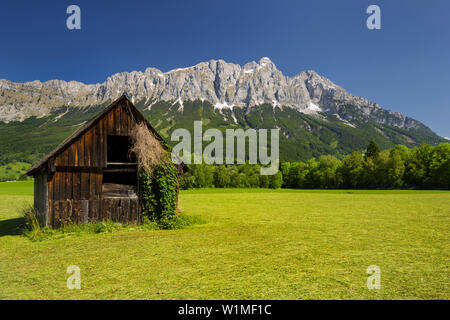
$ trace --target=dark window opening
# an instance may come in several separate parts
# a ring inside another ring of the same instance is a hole
[[[137,177],[136,172],[109,172],[105,170],[103,174],[103,183],[110,183],[128,185],[137,185]]]
[[[129,153],[129,151],[131,148],[132,144],[131,140],[129,136],[125,136],[107,135],[107,163],[134,163],[135,161],[134,156]]]
[[[137,190],[138,180],[137,175],[136,166],[122,166],[117,165],[113,166],[109,166],[104,169],[103,175],[103,179],[102,190],[104,198],[113,197],[125,197],[132,198],[137,197]]]
[[[129,151],[132,145],[130,137],[126,136],[107,135],[107,166],[103,171],[103,197],[136,197],[138,181],[137,174],[137,167],[135,158]]]

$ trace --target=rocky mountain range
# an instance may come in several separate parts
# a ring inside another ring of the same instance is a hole
[[[18,83],[2,79],[0,83],[0,164],[15,161],[36,162],[82,124],[91,118],[109,103],[125,93],[144,114],[163,137],[169,140],[171,132],[177,128],[190,128],[195,120],[204,120],[204,128],[278,128],[280,132],[280,153],[283,159],[292,161],[305,160],[325,154],[331,154],[341,157],[356,149],[363,150],[370,140],[374,140],[383,148],[388,148],[400,143],[412,147],[424,142],[435,144],[446,141],[420,122],[397,112],[384,109],[377,104],[365,98],[353,95],[314,71],[303,71],[293,77],[284,76],[269,58],[263,58],[256,62],[251,62],[242,66],[220,60],[212,60],[189,67],[163,72],[154,68],[148,68],[143,72],[137,71],[117,73],[107,78],[105,82],[98,84],[86,84],[75,81],[52,80],[44,82],[38,81]]]
[[[125,91],[135,101],[145,100],[147,108],[159,101],[177,101],[182,105],[184,101],[207,100],[219,109],[243,108],[247,113],[252,107],[268,103],[276,107],[291,107],[305,114],[316,115],[324,113],[336,116],[342,121],[352,125],[353,117],[340,108],[344,104],[352,104],[359,109],[361,116],[369,118],[381,123],[407,129],[424,127],[420,122],[393,111],[386,110],[365,98],[355,96],[314,71],[304,71],[293,77],[284,76],[269,58],[265,57],[256,62],[250,62],[242,66],[220,60],[212,60],[190,67],[171,70],[165,73],[155,68],[148,68],[143,72],[137,71],[117,73],[109,77],[102,84],[86,84],[75,81],[52,80],[44,82],[37,81],[18,83],[0,79],[0,121],[7,122],[17,120],[21,121],[31,116],[43,117],[49,114],[52,110],[66,106],[83,107],[105,103],[113,101]]]

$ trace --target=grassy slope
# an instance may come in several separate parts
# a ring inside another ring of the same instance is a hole
[[[365,299],[378,298],[442,298],[449,299],[449,239],[450,193],[417,191],[368,191],[218,190],[191,190],[181,193],[181,206],[186,214],[203,216],[208,223],[182,230],[168,231],[134,231],[76,237],[34,243],[21,236],[13,235],[14,227],[11,223],[16,215],[15,209],[23,203],[32,201],[32,184],[28,182],[0,183],[0,298],[63,298],[114,299],[133,298],[167,299],[178,298],[276,299],[335,298]],[[366,288],[366,268],[373,263],[381,268],[382,289],[370,291]],[[82,290],[66,290],[66,267],[74,264],[81,268]]]
[[[3,177],[13,180],[17,180],[22,175],[31,167],[31,164],[23,162],[12,162],[5,165],[0,165],[0,179]]]

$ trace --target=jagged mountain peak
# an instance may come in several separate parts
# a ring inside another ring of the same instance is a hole
[[[271,59],[268,57],[263,57],[259,60],[259,64],[268,63],[273,63]]]

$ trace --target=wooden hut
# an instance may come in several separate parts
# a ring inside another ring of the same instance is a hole
[[[141,222],[139,195],[139,186],[137,166],[129,152],[131,145],[130,135],[135,125],[143,122],[158,140],[163,142],[162,138],[131,102],[123,95],[76,131],[29,170],[27,174],[34,177],[34,204],[43,224],[55,228],[66,222],[81,223],[92,221],[111,220],[119,222]],[[182,167],[178,167],[181,173]]]

